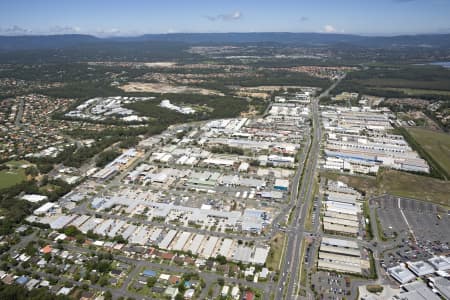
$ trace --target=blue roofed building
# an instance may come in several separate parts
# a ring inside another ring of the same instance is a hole
[[[144,270],[143,275],[143,276],[148,277],[156,277],[156,275],[157,275],[155,271],[147,269],[148,270]]]
[[[16,279],[16,283],[20,285],[25,285],[29,280],[29,278],[25,276],[20,276],[20,277]]]

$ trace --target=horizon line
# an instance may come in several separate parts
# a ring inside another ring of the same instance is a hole
[[[450,32],[439,32],[417,33],[393,33],[389,34],[385,33],[376,33],[372,34],[366,33],[356,33],[334,32],[320,32],[308,31],[304,32],[286,31],[230,31],[228,32],[163,32],[159,33],[123,34],[107,34],[74,32],[68,33],[40,33],[18,34],[0,34],[0,37],[39,37],[62,36],[90,36],[102,39],[111,38],[128,38],[157,35],[165,35],[202,34],[309,34],[332,35],[360,36],[361,37],[387,37],[410,36],[433,35],[448,35]]]

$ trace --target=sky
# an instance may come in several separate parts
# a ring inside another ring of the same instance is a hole
[[[98,36],[131,36],[149,33],[210,32],[314,32],[360,34],[365,35],[387,35],[433,33],[450,33],[450,0],[271,0],[165,0],[161,1],[147,0],[0,0],[0,35],[66,34],[70,33],[91,34]]]

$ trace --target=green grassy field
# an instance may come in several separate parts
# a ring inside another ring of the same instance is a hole
[[[285,239],[285,234],[283,233],[277,233],[272,239],[270,245],[270,250],[269,255],[267,261],[267,267],[271,270],[277,271],[279,268],[280,260],[282,259],[281,255],[282,255]]]
[[[0,171],[0,190],[6,188],[8,188],[15,185],[20,183],[26,179],[25,172],[23,169],[18,169],[16,170],[4,170]]]
[[[450,174],[450,135],[442,132],[438,132],[420,128],[408,128],[407,130],[421,147],[431,156],[434,161],[438,164],[445,170],[447,174]]]
[[[339,180],[361,191],[364,191],[368,197],[384,194],[390,194],[398,196],[418,199],[427,201],[442,205],[448,208],[450,207],[450,184],[446,181],[424,176],[417,175],[399,171],[386,169],[380,171],[376,177],[347,175],[330,172],[324,172],[320,175],[333,180]]]
[[[345,174],[338,173],[326,171],[321,173],[321,177],[322,176],[331,180],[341,181],[358,190],[367,194],[373,194],[376,192],[377,182],[375,177],[365,176],[360,176]]]
[[[446,181],[441,180],[429,177],[391,170],[384,170],[377,175],[378,188],[381,192],[385,192],[391,194],[405,197],[409,197],[432,202],[448,207],[450,207],[450,184]]]

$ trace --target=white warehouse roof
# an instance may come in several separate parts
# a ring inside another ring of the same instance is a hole
[[[396,280],[400,283],[403,284],[413,280],[417,277],[410,271],[403,266],[402,265],[398,265],[387,270],[390,275]]]

